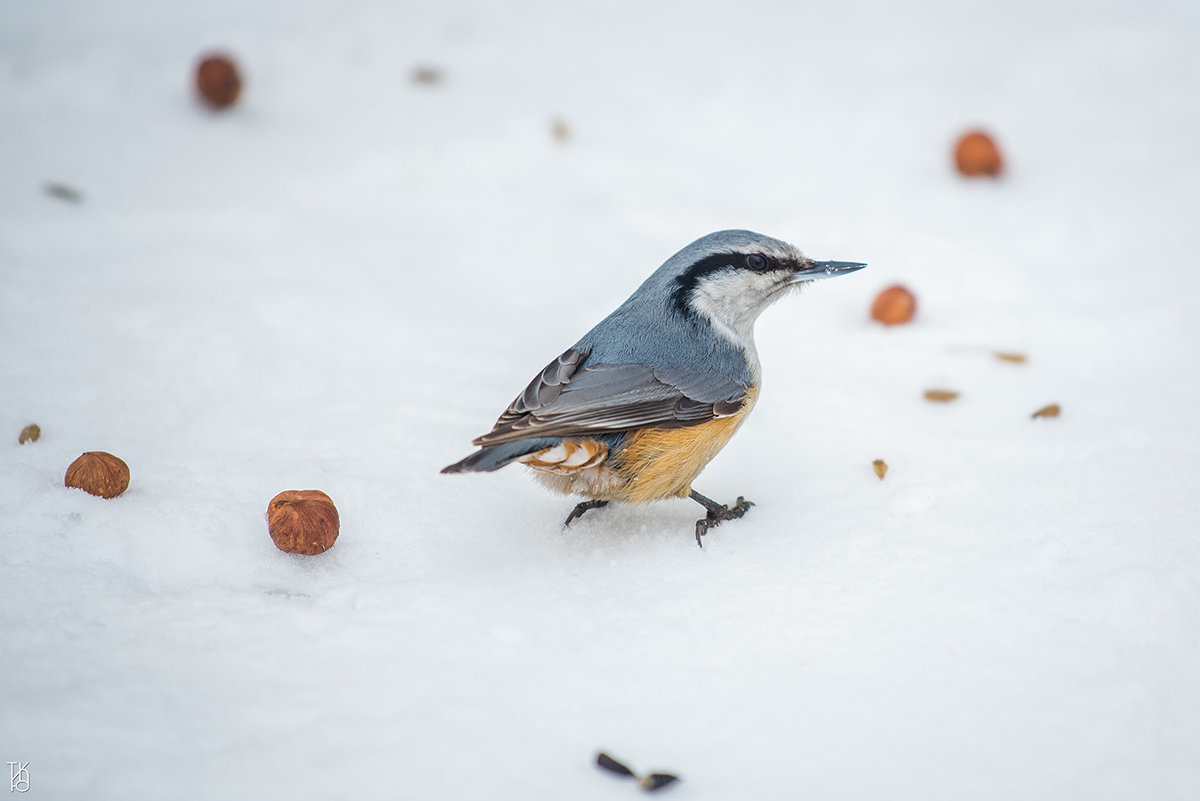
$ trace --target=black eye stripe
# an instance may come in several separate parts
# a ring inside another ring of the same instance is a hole
[[[674,307],[683,316],[689,316],[688,299],[698,283],[703,277],[724,270],[749,269],[756,272],[782,268],[775,260],[759,253],[748,254],[726,253],[717,253],[700,259],[675,278],[671,294]],[[763,268],[755,268],[749,263],[752,256],[764,260]]]

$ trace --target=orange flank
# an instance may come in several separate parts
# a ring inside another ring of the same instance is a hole
[[[544,485],[559,492],[577,494],[600,500],[613,500],[641,504],[664,498],[687,496],[691,490],[691,483],[737,431],[756,400],[757,387],[748,390],[744,403],[736,413],[691,426],[672,428],[650,428],[633,431],[619,451],[610,454],[604,444],[592,439],[566,439],[558,445],[523,457],[520,461],[535,470],[535,475]]]
[[[736,413],[697,425],[679,428],[644,429],[632,434],[620,454],[620,463],[616,470],[625,480],[624,497],[614,498],[639,504],[670,497],[687,497],[691,490],[691,483],[725,445],[737,430],[753,405],[757,390],[751,390],[741,408]]]

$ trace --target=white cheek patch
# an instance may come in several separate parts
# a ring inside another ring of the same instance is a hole
[[[753,348],[753,325],[762,310],[781,295],[790,285],[790,272],[757,273],[746,270],[725,270],[702,277],[697,284],[691,299],[693,309],[711,322],[717,330],[732,342],[744,348]]]

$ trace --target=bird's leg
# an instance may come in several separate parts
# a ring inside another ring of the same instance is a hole
[[[565,527],[569,526],[572,521],[583,516],[583,514],[589,510],[606,506],[610,502],[606,500],[593,499],[578,504],[568,516],[563,525]]]
[[[695,533],[697,544],[703,548],[701,537],[706,534],[709,529],[715,527],[725,520],[741,518],[754,503],[746,500],[742,496],[738,497],[736,503],[731,507],[716,502],[692,490],[689,497],[704,506],[707,511],[706,517],[697,521]]]

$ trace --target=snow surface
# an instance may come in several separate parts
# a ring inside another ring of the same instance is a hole
[[[1200,797],[1200,276],[1199,7],[1193,2],[676,3],[129,2],[5,2],[0,21],[0,761],[29,762],[30,798],[623,799],[639,791],[593,767],[595,751],[685,778],[665,793],[676,799],[1191,799]],[[691,501],[599,510],[563,531],[572,500],[546,493],[517,468],[486,476],[441,476],[537,371],[618,303],[661,261],[702,233],[736,226],[792,240],[815,258],[869,261],[870,268],[782,300],[757,326],[766,384],[752,418],[696,485],[724,502],[744,493],[759,505],[695,547]],[[341,509],[342,538],[320,558],[279,553],[265,533],[266,502],[286,488],[323,488]],[[241,105],[221,115],[198,108],[188,89],[195,56],[215,46],[234,52],[248,80]],[[83,450],[110,450],[132,466],[130,491],[110,502],[61,486],[66,465]],[[949,166],[953,137],[977,123],[994,131],[1011,167],[1003,181],[963,181]],[[887,330],[866,319],[874,293],[900,279],[919,295],[917,321]],[[47,180],[78,188],[81,204],[46,195]],[[930,386],[961,391],[951,405],[924,401]],[[440,84],[411,80],[423,64],[445,70]],[[36,420],[42,441],[18,447],[17,432]],[[1025,366],[994,360],[995,349],[1029,353]],[[1060,419],[1031,421],[1031,412],[1056,401]]]

